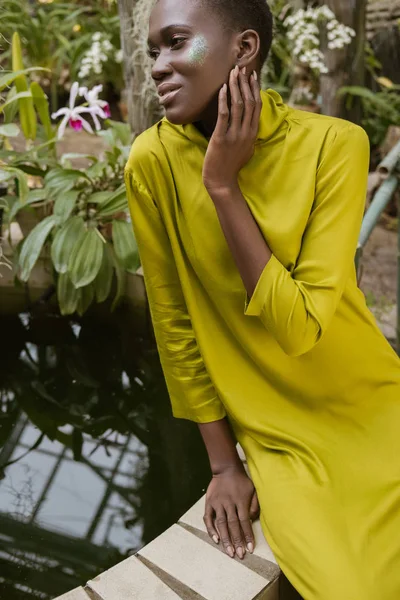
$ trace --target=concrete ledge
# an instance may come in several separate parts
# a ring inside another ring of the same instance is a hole
[[[281,572],[273,554],[263,535],[259,521],[252,523],[256,539],[256,547],[253,554],[246,553],[244,560],[229,558],[224,551],[221,544],[216,545],[209,537],[203,522],[205,496],[203,496],[179,521],[133,556],[88,582],[85,589],[80,588],[62,596],[57,600],[256,600],[279,600],[279,580]]]

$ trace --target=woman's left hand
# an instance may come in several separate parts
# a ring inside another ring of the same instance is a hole
[[[231,98],[231,111],[228,106],[227,84],[223,86],[219,94],[219,103],[218,118],[216,126],[208,146],[203,167],[203,182],[210,195],[223,191],[228,190],[237,185],[238,172],[246,165],[253,155],[257,136],[262,105],[259,86],[256,73],[252,73],[249,80],[245,70],[236,68],[231,71],[229,83]]]

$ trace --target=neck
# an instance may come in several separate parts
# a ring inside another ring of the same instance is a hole
[[[199,120],[194,123],[196,127],[206,138],[210,138],[214,131],[217,122],[218,116],[218,93],[212,100],[209,104],[205,110],[201,115]]]

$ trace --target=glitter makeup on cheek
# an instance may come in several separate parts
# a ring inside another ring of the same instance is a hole
[[[206,40],[203,36],[197,36],[193,39],[191,47],[189,51],[189,60],[191,64],[200,66],[204,63],[208,50],[208,46]]]

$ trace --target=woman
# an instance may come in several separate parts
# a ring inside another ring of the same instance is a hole
[[[362,129],[346,121],[290,109],[274,91],[260,92],[258,76],[271,45],[272,17],[264,0],[158,0],[150,19],[149,52],[154,61],[152,74],[167,116],[135,140],[125,174],[132,219],[141,257],[154,329],[175,417],[197,421],[208,451],[213,475],[206,497],[205,522],[210,535],[232,558],[254,550],[251,522],[260,507],[263,530],[282,568],[305,600],[398,600],[400,596],[400,362],[379,331],[356,281],[354,258],[365,202],[369,154],[368,138]],[[234,446],[237,439],[246,453],[252,479],[247,478]]]

